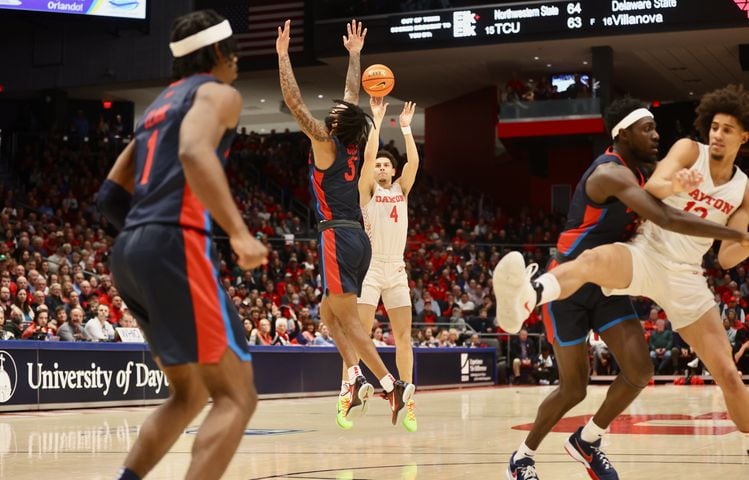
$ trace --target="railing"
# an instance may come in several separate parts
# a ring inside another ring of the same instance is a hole
[[[577,99],[541,100],[529,102],[519,101],[508,101],[502,104],[500,108],[500,122],[514,122],[528,120],[563,118],[568,119],[578,117],[585,117],[596,116],[600,117],[601,113],[600,98],[579,98]]]

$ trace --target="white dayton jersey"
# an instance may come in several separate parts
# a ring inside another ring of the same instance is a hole
[[[683,192],[666,198],[662,201],[671,207],[689,212],[702,218],[725,226],[729,218],[742,204],[747,184],[747,176],[738,167],[734,167],[734,173],[730,181],[718,186],[714,186],[710,171],[710,162],[707,145],[699,143],[699,157],[691,169],[700,172],[705,180],[698,187],[689,192]],[[689,236],[665,230],[651,222],[647,222],[643,225],[642,234],[653,249],[676,262],[684,264],[701,265],[703,256],[711,247],[713,240],[708,238]]]
[[[407,201],[400,184],[396,182],[388,189],[384,188],[378,184],[370,200],[362,209],[363,219],[365,230],[370,239],[372,250],[372,259],[387,262],[393,262],[402,261],[406,244],[408,225]]]

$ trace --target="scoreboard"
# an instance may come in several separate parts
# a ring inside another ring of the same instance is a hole
[[[530,1],[397,14],[362,19],[368,28],[367,47],[380,51],[443,47],[615,35],[715,28],[747,27],[747,39],[749,39],[749,0],[552,0],[548,1]],[[319,46],[328,46],[322,35],[328,35],[332,22],[318,22]],[[335,21],[337,30],[340,30],[340,21]]]

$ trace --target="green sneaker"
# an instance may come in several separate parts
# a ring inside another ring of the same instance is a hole
[[[336,422],[338,426],[342,429],[347,430],[353,428],[353,422],[349,420],[346,415],[348,412],[350,404],[350,394],[340,395],[339,394],[337,404],[337,411]]]
[[[415,415],[415,403],[413,399],[410,399],[406,405],[406,413],[401,423],[408,432],[417,432],[417,421]]]

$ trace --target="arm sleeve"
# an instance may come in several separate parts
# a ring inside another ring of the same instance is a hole
[[[112,180],[107,179],[102,184],[97,195],[97,206],[100,211],[115,228],[120,230],[124,227],[125,219],[129,211],[132,195],[121,186]]]

